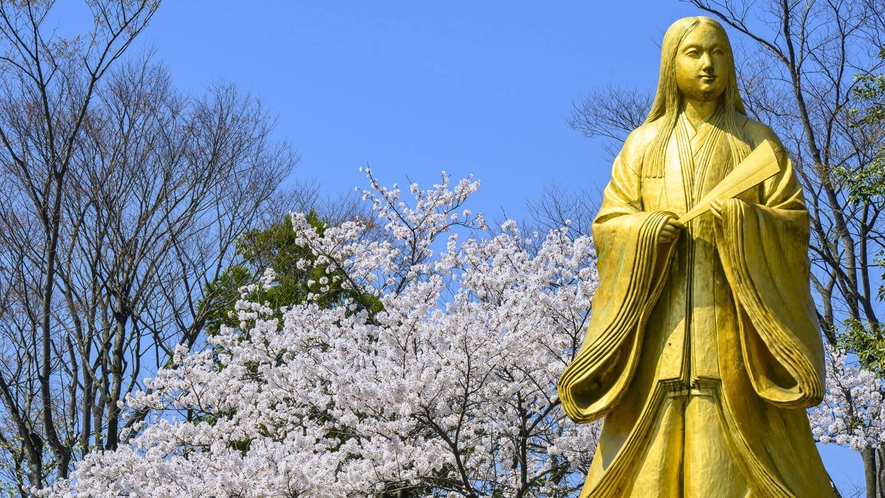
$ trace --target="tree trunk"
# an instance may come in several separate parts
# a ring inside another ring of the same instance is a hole
[[[877,486],[877,478],[878,474],[876,470],[875,451],[872,447],[866,447],[861,452],[864,469],[866,493],[866,498],[877,498],[876,490]]]
[[[877,498],[885,498],[885,451],[881,448],[877,448],[873,450],[873,455],[875,455],[876,463],[876,482],[873,489],[874,493],[873,495]]]

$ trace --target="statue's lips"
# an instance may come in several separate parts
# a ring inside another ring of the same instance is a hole
[[[717,77],[716,75],[703,75],[698,78],[703,82],[706,83],[711,83],[715,81]]]

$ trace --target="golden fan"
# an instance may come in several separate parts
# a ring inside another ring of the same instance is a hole
[[[701,200],[690,210],[678,219],[680,223],[685,223],[709,210],[711,203],[715,200],[732,198],[770,178],[780,172],[774,146],[770,141],[765,140],[758,146],[735,168]]]

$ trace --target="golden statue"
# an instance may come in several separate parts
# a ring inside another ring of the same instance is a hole
[[[766,126],[746,117],[737,87],[731,46],[722,25],[707,17],[693,17],[677,20],[664,35],[658,91],[646,123],[631,133],[614,163],[610,182],[593,228],[600,280],[587,333],[578,355],[562,375],[557,389],[569,417],[582,424],[605,417],[598,446],[581,497],[684,497],[707,498],[782,497],[810,498],[834,496],[813,440],[805,409],[820,402],[824,393],[824,356],[814,305],[809,291],[809,218],[800,186],[775,134]]]

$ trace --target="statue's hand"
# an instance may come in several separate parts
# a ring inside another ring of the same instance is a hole
[[[658,244],[665,244],[674,240],[680,231],[684,229],[684,225],[673,216],[667,218],[666,223],[659,234],[658,240]]]
[[[717,199],[712,201],[710,205],[710,211],[716,220],[720,222],[722,221],[722,213],[724,209],[725,203],[726,201],[721,199]]]
[[[711,202],[710,207],[710,212],[714,217],[716,221],[721,223],[723,221],[722,216],[725,210],[726,205],[730,203],[737,204],[746,202],[736,198],[731,198],[729,199],[718,199]]]

